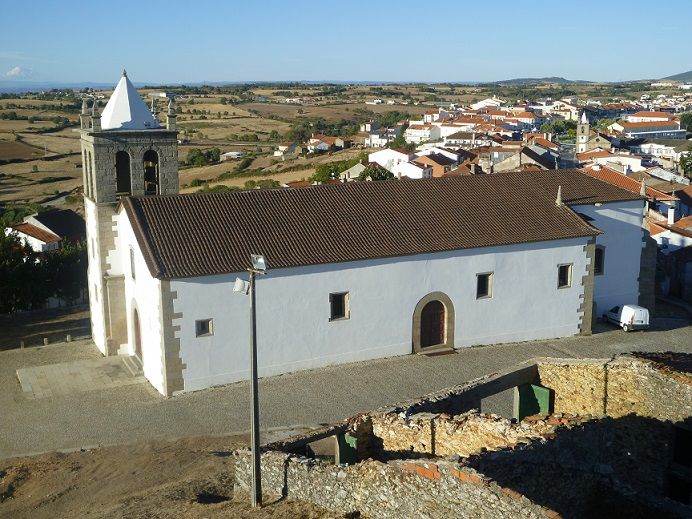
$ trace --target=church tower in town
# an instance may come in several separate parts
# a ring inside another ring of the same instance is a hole
[[[89,108],[87,99],[83,100],[80,123],[85,212],[89,264],[88,272],[92,333],[93,340],[104,355],[115,355],[128,340],[123,269],[120,258],[115,252],[118,233],[116,214],[119,201],[124,197],[169,194],[179,193],[176,118],[174,101],[170,98],[165,127],[161,126],[139,95],[124,70],[122,76],[101,114],[98,99]]]
[[[577,134],[576,149],[576,153],[582,153],[587,151],[587,144],[589,140],[590,134],[590,124],[586,115],[586,111],[583,111],[580,119],[577,125]]]

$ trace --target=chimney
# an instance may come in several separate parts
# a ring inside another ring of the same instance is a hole
[[[562,197],[561,184],[558,188],[557,195],[555,202],[556,206],[562,206],[563,204]]]
[[[642,178],[641,183],[640,191],[640,195],[643,197],[646,197],[646,189],[645,178]]]
[[[669,225],[673,225],[675,221],[675,207],[668,207],[667,216],[667,224]]]

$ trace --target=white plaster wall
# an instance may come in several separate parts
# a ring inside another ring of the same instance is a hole
[[[604,232],[596,238],[596,244],[605,246],[604,274],[594,276],[594,300],[596,304],[596,312],[594,316],[600,316],[604,311],[617,305],[628,304],[637,304],[639,295],[639,280],[641,253],[644,244],[642,240],[644,231],[642,227],[644,200],[608,203],[599,206],[591,205],[571,206],[574,210],[593,219],[590,223]]]
[[[389,149],[385,149],[380,151],[369,154],[368,158],[369,162],[374,162],[388,170],[391,171],[393,166],[398,163],[403,161],[408,162],[408,156],[402,153]]]
[[[144,375],[157,390],[164,393],[163,338],[161,296],[161,284],[159,280],[151,276],[137,242],[131,225],[123,210],[119,212],[118,219],[118,248],[125,281],[125,298],[128,327],[128,344],[121,349],[121,353],[135,355],[134,309],[137,308],[140,324],[140,333],[142,349],[142,362]],[[130,247],[134,250],[135,275],[133,280],[130,264]]]
[[[87,245],[88,253],[88,283],[92,338],[93,342],[104,356],[107,352],[106,335],[106,329],[103,302],[103,280],[100,265],[98,242],[98,234],[96,204],[84,196]]]
[[[412,315],[417,303],[430,292],[442,291],[450,297],[455,307],[456,317],[455,347],[567,336],[578,334],[581,315],[579,309],[583,292],[580,279],[587,269],[586,238],[355,262],[273,270],[257,282],[257,320],[260,375],[266,376],[328,365],[412,353]],[[186,391],[237,381],[249,377],[249,297],[232,292],[234,274],[173,280],[170,288],[178,294],[173,309],[183,315],[172,323],[181,327],[176,336],[180,338],[181,358],[187,367],[183,372]],[[350,293],[350,319],[329,322],[329,294],[344,291]],[[493,298],[476,300],[476,273],[494,271]],[[572,287],[557,289],[557,265],[573,262]],[[195,338],[195,320],[214,319],[214,336]]]
[[[57,250],[59,247],[59,243],[57,242],[46,243],[38,239],[28,235],[22,232],[14,231],[19,239],[21,243],[27,246],[36,252],[44,252],[52,250]],[[10,228],[6,228],[6,234],[10,234],[14,230]]]
[[[681,248],[685,247],[692,246],[692,238],[673,232],[666,230],[653,236],[652,236],[658,244],[661,252],[665,255],[667,255]],[[667,243],[663,242],[666,238]],[[663,248],[664,244],[668,247]]]
[[[397,177],[400,178],[404,176],[414,179],[419,179],[429,177],[431,176],[432,168],[423,168],[409,162],[400,162],[392,167],[390,171]]]

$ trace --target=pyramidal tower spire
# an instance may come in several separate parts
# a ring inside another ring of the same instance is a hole
[[[102,121],[101,125],[104,130],[118,129],[119,130],[139,130],[160,128],[159,124],[128,78],[126,70],[123,70],[122,75],[102,113]]]

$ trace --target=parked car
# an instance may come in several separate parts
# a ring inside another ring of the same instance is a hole
[[[640,329],[647,329],[649,326],[649,313],[648,309],[637,305],[630,304],[626,304],[621,306],[616,306],[607,311],[603,315],[603,320],[620,326],[625,332]]]

